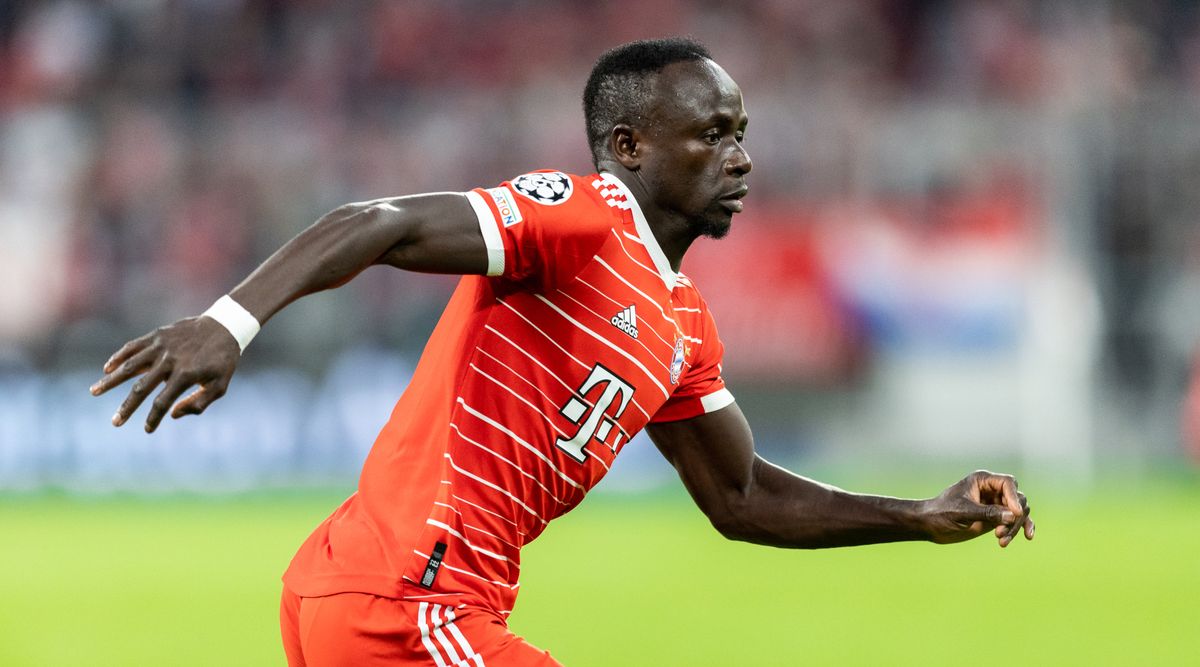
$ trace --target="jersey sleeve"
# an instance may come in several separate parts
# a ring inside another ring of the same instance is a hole
[[[478,188],[465,193],[477,217],[488,252],[488,275],[519,281],[534,279],[546,285],[560,284],[572,278],[593,255],[605,238],[611,225],[609,207],[600,204],[591,186],[583,178],[555,171],[540,171],[523,175],[491,188]]]
[[[721,374],[724,347],[718,335],[714,321],[705,303],[701,298],[696,318],[698,325],[684,337],[684,362],[678,386],[668,399],[652,418],[651,423],[669,422],[692,418],[724,408],[734,402],[734,397],[726,387]]]

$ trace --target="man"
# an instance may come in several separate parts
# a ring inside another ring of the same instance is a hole
[[[679,473],[689,493],[719,531],[730,538],[784,547],[814,548],[905,540],[962,541],[994,529],[1001,546],[1034,530],[1026,502],[1011,476],[975,472],[932,499],[917,501],[849,493],[790,473],[756,456],[749,427],[720,375],[723,347],[698,289],[678,271],[685,250],[698,236],[722,237],[741,208],[751,161],[742,144],[747,121],[739,88],[701,45],[683,39],[633,42],[610,51],[597,62],[583,94],[588,137],[598,174],[582,177],[549,171],[527,174],[493,188],[382,199],[339,207],[284,246],[204,315],[179,321],[124,345],[106,364],[96,394],[141,374],[112,421],[122,425],[157,385],[165,385],[150,407],[145,427],[152,432],[165,415],[198,414],[226,391],[242,349],[262,323],[298,297],[343,284],[371,264],[463,275],[406,390],[366,459],[358,490],[307,538],[287,570],[281,613],[285,647],[290,664],[553,665],[557,662],[506,630],[516,593],[520,547],[535,538],[550,520],[570,510],[605,473],[622,446],[643,427]]]

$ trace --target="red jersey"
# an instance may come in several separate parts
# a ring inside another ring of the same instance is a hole
[[[367,457],[357,491],[312,533],[296,555],[283,579],[293,592],[306,597],[358,591],[393,598],[482,606],[507,615],[518,591],[519,549],[539,535],[548,522],[574,508],[609,469],[617,453],[647,422],[688,419],[732,403],[719,372],[723,349],[705,302],[689,279],[672,271],[634,197],[615,175],[601,174],[582,177],[546,170],[524,175],[498,186],[464,193],[477,215],[489,256],[488,276],[464,276],[432,335],[411,381]]]

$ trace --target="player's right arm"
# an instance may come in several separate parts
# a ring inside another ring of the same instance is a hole
[[[961,542],[992,531],[1003,548],[1024,531],[1026,539],[1033,539],[1035,527],[1029,515],[1028,502],[1012,476],[980,471],[973,472],[932,498],[918,500],[854,493],[798,475],[765,461],[755,452],[752,431],[736,402],[720,409],[687,419],[649,424],[645,432],[676,470],[694,501],[721,533],[731,539],[785,548],[827,548],[910,540],[927,540],[939,543]]]
[[[370,265],[385,264],[415,271],[482,275],[489,271],[488,251],[476,212],[468,198],[460,193],[434,193],[346,204],[325,215],[270,256],[229,294],[261,324],[301,296],[343,285]],[[153,432],[169,409],[174,418],[202,412],[226,391],[240,356],[239,344],[228,330],[207,316],[185,318],[124,344],[104,365],[104,376],[90,388],[95,396],[138,376],[112,422],[120,427],[159,385],[164,385],[152,404],[145,423],[146,432]],[[192,387],[200,387],[181,401],[179,397]]]

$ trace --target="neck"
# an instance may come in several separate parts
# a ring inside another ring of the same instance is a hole
[[[630,170],[614,160],[599,162],[599,171],[607,172],[619,178],[634,196],[646,219],[649,226],[673,271],[678,272],[684,255],[696,237],[686,219],[676,213],[665,210],[658,206],[651,195],[650,190],[639,171]]]

